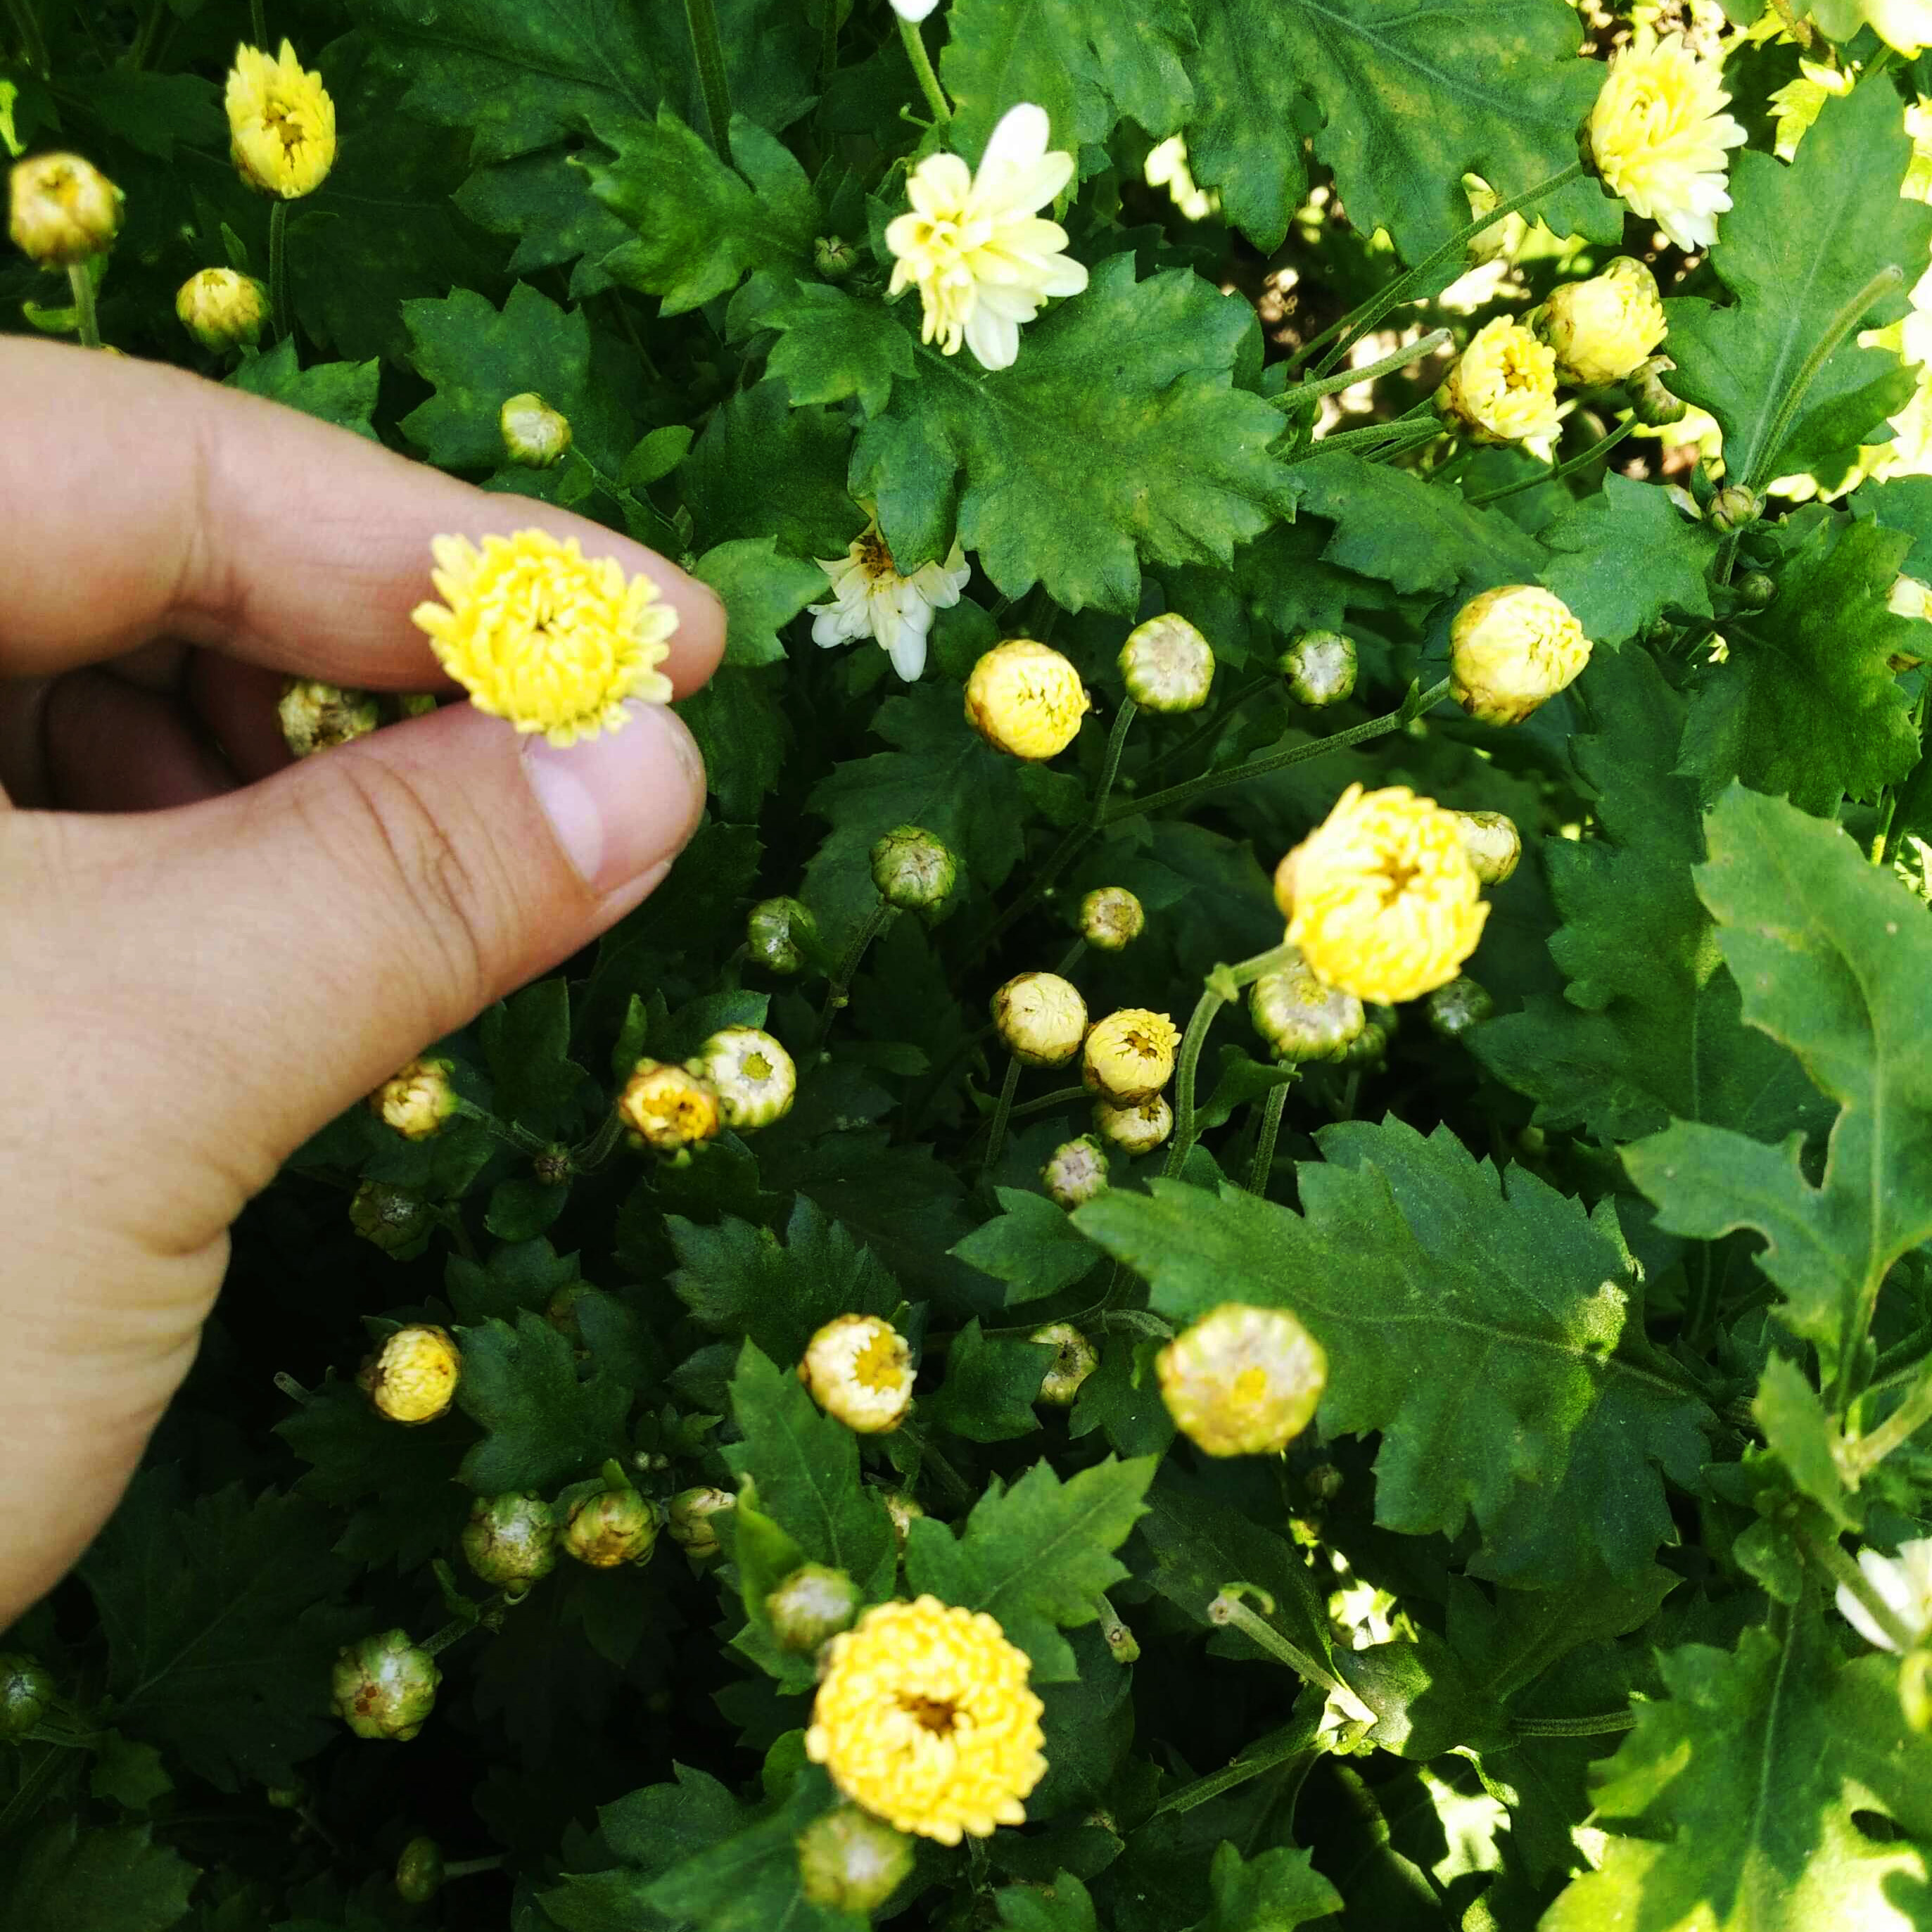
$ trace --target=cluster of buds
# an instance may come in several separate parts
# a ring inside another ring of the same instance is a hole
[[[332,1704],[334,1712],[356,1736],[364,1738],[406,1742],[415,1737],[434,1709],[441,1676],[428,1652],[413,1644],[405,1630],[397,1628],[364,1640],[340,1651],[332,1678]]]
[[[1278,659],[1278,666],[1295,701],[1310,708],[1322,708],[1343,700],[1352,694],[1356,682],[1358,665],[1356,646],[1352,639],[1338,632],[1318,630],[1300,633]]]
[[[994,749],[1030,761],[1050,759],[1072,744],[1092,703],[1071,661],[1047,645],[1029,639],[1012,639],[983,654],[972,668],[965,687],[965,713],[969,723]]]
[[[1058,1148],[1041,1170],[1041,1182],[1048,1196],[1058,1205],[1070,1210],[1084,1204],[1106,1191],[1108,1185],[1108,1162],[1104,1150],[1092,1136],[1082,1136]]]
[[[1181,1036],[1167,1015],[1142,1009],[1122,1009],[1099,1022],[1087,1035],[1082,1056],[1082,1084],[1096,1096],[1093,1118],[1096,1132],[1111,1144],[1130,1155],[1148,1152],[1162,1144],[1172,1130],[1172,1112],[1162,1092],[1174,1071],[1174,1054]]]
[[[842,1315],[821,1327],[812,1335],[797,1370],[800,1379],[821,1409],[857,1433],[882,1434],[897,1429],[910,1407],[916,1375],[910,1344],[893,1325],[880,1317],[854,1314]]]
[[[914,912],[930,922],[940,916],[953,892],[957,877],[956,859],[942,839],[920,826],[906,825],[893,829],[875,843],[870,853],[870,868],[874,886],[886,904],[897,910]]]
[[[418,1324],[399,1328],[363,1365],[358,1380],[380,1413],[392,1420],[418,1426],[434,1420],[446,1412],[453,1400],[460,1375],[461,1356],[448,1331],[435,1324]]]
[[[1170,614],[1149,620],[1133,629],[1120,650],[1118,662],[1128,694],[1139,708],[1160,713],[1180,713],[1200,709],[1210,695],[1215,668],[1214,651],[1202,633],[1186,619]]]
[[[499,424],[506,454],[511,464],[537,470],[550,468],[561,462],[572,446],[572,433],[568,419],[534,392],[524,392],[506,399],[500,408]]]
[[[479,1579],[518,1598],[554,1568],[557,1557],[558,1526],[554,1510],[540,1497],[531,1492],[511,1492],[476,1499],[461,1536],[461,1548],[472,1569]]]
[[[422,1141],[437,1134],[458,1111],[458,1099],[452,1082],[454,1064],[446,1058],[418,1058],[408,1063],[367,1097],[366,1106],[382,1124],[407,1140]]]
[[[1078,908],[1078,924],[1084,943],[1098,950],[1111,952],[1122,950],[1140,935],[1145,926],[1145,914],[1138,898],[1125,887],[1114,886],[1096,888],[1084,896]]]
[[[1036,1400],[1052,1406],[1066,1407],[1073,1403],[1082,1384],[1098,1366],[1098,1354],[1088,1337],[1077,1328],[1066,1322],[1049,1323],[1033,1333],[1029,1338],[1033,1343],[1052,1347],[1055,1352],[1048,1364]]]
[[[1053,973],[1034,971],[1021,974],[1000,986],[991,1002],[992,1016],[999,1036],[1015,1058],[1026,1066],[1048,1069],[1065,1065],[1078,1053],[1088,1032],[1088,1013],[1083,998],[1070,982]]]
[[[268,320],[268,292],[260,282],[231,268],[210,268],[200,271],[182,284],[176,295],[176,316],[192,339],[202,349],[218,355],[236,346],[256,344]]]
[[[860,1594],[849,1575],[843,1570],[809,1562],[792,1571],[766,1598],[764,1609],[775,1640],[782,1650],[796,1654],[809,1654],[836,1634],[850,1627],[860,1609]]]
[[[84,266],[109,250],[120,230],[124,200],[121,190],[88,160],[72,153],[52,153],[25,159],[12,167],[9,183],[9,234],[22,252],[43,268],[62,269]]]
[[[278,718],[285,745],[294,758],[301,759],[350,742],[375,731],[382,722],[377,699],[368,692],[310,679],[291,679],[284,682],[278,706]]]

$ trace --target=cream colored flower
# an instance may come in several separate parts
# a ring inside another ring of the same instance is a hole
[[[1220,211],[1222,200],[1217,191],[1201,189],[1191,174],[1184,136],[1175,134],[1158,143],[1149,153],[1144,164],[1144,178],[1149,187],[1164,187],[1182,217],[1196,223],[1209,218]]]
[[[1108,1190],[1108,1163],[1105,1152],[1092,1136],[1083,1136],[1060,1145],[1040,1171],[1042,1184],[1054,1204],[1070,1210],[1097,1197]]]
[[[874,520],[872,520],[841,560],[818,560],[818,566],[830,579],[834,601],[807,607],[814,617],[814,642],[827,647],[869,636],[886,650],[896,671],[907,682],[918,679],[925,668],[929,634],[936,610],[956,606],[972,572],[956,539],[944,563],[928,562],[909,577],[901,575]]]
[[[909,1344],[893,1326],[880,1317],[847,1314],[824,1325],[812,1336],[798,1370],[799,1378],[820,1408],[858,1433],[886,1433],[898,1427],[911,1404],[915,1375]]]
[[[290,40],[284,39],[277,58],[248,45],[239,46],[226,84],[225,104],[230,131],[232,159],[250,185],[284,200],[305,196],[320,186],[332,168],[337,150],[334,104],[317,74],[302,69]]]
[[[1910,58],[1932,43],[1932,0],[1813,0],[1812,14],[1817,24],[1832,40],[1842,42],[1853,38],[1862,25],[1869,24],[1882,41]]]
[[[646,1058],[636,1064],[615,1106],[623,1123],[659,1154],[674,1154],[715,1137],[723,1122],[723,1103],[716,1089],[708,1079],[686,1067]]]
[[[886,245],[896,259],[889,295],[916,285],[923,304],[922,340],[953,356],[964,342],[984,368],[994,370],[1011,366],[1018,353],[1019,326],[1033,320],[1047,297],[1077,295],[1087,286],[1088,270],[1064,254],[1066,232],[1036,212],[1054,200],[1074,177],[1074,158],[1070,152],[1048,151],[1048,119],[1037,105],[1011,108],[994,128],[976,173],[952,153],[934,154],[918,164],[907,182],[911,212],[895,219],[885,230]]]
[[[411,1060],[367,1098],[368,1109],[386,1125],[406,1139],[422,1140],[436,1134],[455,1112],[458,1100],[451,1082],[453,1063],[440,1058]]]
[[[691,1064],[691,1070],[701,1076],[716,1093],[724,1124],[735,1131],[746,1133],[775,1123],[789,1112],[796,1093],[796,1065],[786,1049],[769,1033],[748,1025],[724,1028],[706,1040]]]
[[[1045,1707],[1029,1688],[1030,1662],[990,1615],[943,1604],[929,1595],[868,1610],[854,1628],[832,1638],[805,1743],[807,1756],[824,1766],[841,1793],[898,1829],[953,1846],[966,1834],[986,1838],[999,1826],[1024,1822],[1023,1801],[1046,1771],[1040,1720]]]
[[[1857,1562],[1868,1584],[1917,1643],[1932,1634],[1932,1538],[1902,1543],[1895,1557],[1888,1558],[1869,1548],[1859,1551]],[[1846,1586],[1840,1585],[1835,1594],[1838,1610],[1868,1642],[1881,1648],[1896,1652],[1898,1648]]]
[[[1044,644],[1016,638],[982,654],[968,678],[964,696],[967,720],[994,748],[1031,761],[1051,758],[1072,743],[1091,702],[1071,661]]]
[[[1726,190],[1727,149],[1744,143],[1747,130],[1723,110],[1728,102],[1718,64],[1700,60],[1680,34],[1660,38],[1646,26],[1614,56],[1586,128],[1592,157],[1604,184],[1642,218],[1654,220],[1673,243],[1686,250],[1709,247],[1716,239],[1716,217],[1732,205]]]
[[[1522,848],[1521,835],[1512,819],[1498,812],[1484,810],[1471,812],[1454,812],[1463,845],[1480,885],[1499,885],[1512,876],[1520,860]]]
[[[1138,1106],[1156,1096],[1174,1075],[1175,1050],[1182,1036],[1167,1014],[1140,1009],[1122,1009],[1097,1022],[1085,1038],[1082,1077],[1087,1088],[1115,1106]]]
[[[1302,1432],[1313,1418],[1325,1384],[1328,1366],[1324,1351],[1294,1316],[1285,1310],[1228,1302],[1215,1308],[1162,1348],[1155,1360],[1162,1399],[1178,1428],[1211,1456],[1225,1456],[1278,1453]]]
[[[1118,1105],[1104,1100],[1096,1101],[1091,1114],[1095,1131],[1111,1144],[1131,1157],[1155,1151],[1166,1142],[1172,1131],[1174,1122],[1172,1106],[1164,1094],[1160,1094],[1136,1104]]]
[[[1543,703],[1572,682],[1588,663],[1592,646],[1569,607],[1552,593],[1538,586],[1505,586],[1480,593],[1460,609],[1450,626],[1450,694],[1465,710],[1484,723],[1506,725],[1520,723]]]
[[[1128,694],[1141,708],[1161,713],[1178,713],[1197,710],[1208,699],[1216,664],[1212,648],[1200,630],[1186,619],[1171,613],[1150,619],[1137,626],[1124,644],[1118,660]]]
[[[499,425],[506,457],[512,464],[534,469],[550,468],[562,460],[572,446],[573,432],[568,418],[547,404],[540,394],[526,391],[506,399],[499,411]]]
[[[1622,381],[1650,356],[1666,337],[1667,326],[1654,278],[1646,266],[1632,256],[1618,256],[1595,277],[1558,286],[1544,305],[1540,332],[1555,352],[1557,373],[1562,380],[1580,386]]]
[[[417,1324],[400,1328],[389,1336],[379,1352],[365,1364],[358,1379],[380,1414],[392,1420],[412,1426],[434,1420],[448,1410],[454,1397],[460,1372],[461,1355],[448,1330],[433,1324]]]
[[[1522,324],[1509,317],[1498,317],[1478,331],[1438,392],[1438,408],[1480,442],[1504,442],[1552,436],[1558,428],[1554,353]]]
[[[1048,1067],[1063,1066],[1078,1052],[1087,1029],[1087,1008],[1077,988],[1059,974],[1034,970],[1016,976],[998,988],[992,1001],[992,1014],[1001,1040],[1016,1058],[1028,1066]]]

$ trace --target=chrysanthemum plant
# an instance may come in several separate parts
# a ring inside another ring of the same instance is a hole
[[[1923,382],[1932,8],[1906,0],[1394,6],[1383,0],[440,0],[7,5],[0,16],[0,137],[16,155],[4,321],[177,362],[497,490],[568,506],[692,569],[728,607],[726,663],[681,709],[710,760],[710,814],[664,886],[569,969],[487,1012],[305,1148],[238,1228],[232,1287],[146,1471],[75,1577],[0,1640],[0,1925],[115,1932],[437,1926],[682,1932],[1263,1932],[1296,1926],[1796,1932],[1932,1924],[1932,770],[1924,761],[1932,410]],[[423,566],[422,622],[463,698],[564,747],[666,693],[657,587],[585,548],[453,529]],[[418,708],[304,684],[283,711],[312,755]],[[1153,618],[1204,644],[1177,675],[1123,646]],[[1031,974],[1054,1033],[991,996]]]

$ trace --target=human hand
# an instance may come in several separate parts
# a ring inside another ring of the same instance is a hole
[[[639,704],[622,731],[560,751],[462,704],[397,725],[290,768],[274,712],[281,678],[293,673],[374,689],[428,690],[444,682],[410,610],[428,595],[430,538],[542,525],[649,574],[681,616],[664,668],[681,696],[703,683],[722,650],[723,612],[710,591],[627,539],[538,502],[477,490],[323,424],[172,370],[31,340],[0,342],[0,502],[7,558],[1,630],[0,746],[0,1629],[59,1578],[110,1512],[194,1350],[224,1272],[231,1221],[303,1139],[430,1042],[575,951],[649,894],[694,830],[705,796],[701,758],[668,709]]]

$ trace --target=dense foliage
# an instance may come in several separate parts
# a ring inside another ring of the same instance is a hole
[[[1932,464],[1924,462],[1910,293],[1928,268],[1927,169],[1914,155],[1932,61],[1877,0],[1578,10],[1564,0],[956,0],[903,22],[884,0],[8,0],[0,10],[0,137],[96,163],[125,194],[124,225],[92,271],[0,266],[5,322],[170,360],[401,449],[488,488],[543,496],[653,545],[718,590],[729,611],[726,662],[682,706],[710,768],[711,808],[668,882],[566,971],[518,993],[440,1048],[463,1104],[420,1138],[358,1109],[313,1142],[236,1231],[232,1276],[188,1384],[118,1514],[75,1576],[0,1646],[44,1666],[56,1700],[0,1747],[0,1924],[90,1932],[857,1932],[865,1912],[812,1902],[800,1835],[840,1802],[807,1742],[815,1694],[773,1592],[805,1564],[844,1572],[862,1605],[926,1595],[989,1616],[1030,1664],[1046,1776],[986,1836],[920,1838],[874,1918],[1014,1932],[1276,1932],[1296,1925],[1712,1932],[1932,1927],[1932,1697],[1923,1570],[1877,1562],[1932,1527],[1932,767],[1922,758]],[[1521,830],[1457,998],[1371,1010],[1341,1060],[1277,1060],[1220,966],[1280,944],[1276,864],[1355,782],[1502,814]],[[1042,109],[1075,292],[1019,326],[1010,366],[920,338],[916,289],[888,299],[909,172],[944,148],[971,165],[1011,108]],[[1070,1213],[1046,1192],[1042,1165],[1090,1121],[1066,1072],[1022,1071],[982,1023],[1012,976],[1062,970],[1089,1012],[1192,1013],[1165,1150]],[[1485,442],[1428,403],[1458,350],[1624,253],[1664,296],[1664,390],[1627,424],[1619,382],[1572,383],[1553,434]],[[1577,132],[1635,26],[1720,57],[1742,142],[1715,243],[1687,253],[1576,165]],[[1228,1302],[1292,1312],[1326,1354],[1316,1423],[1283,1454],[1211,1457],[1177,1434],[1156,1367],[1177,1330]],[[662,1159],[602,1130],[639,1054],[676,1063],[721,1028],[764,1028],[798,1067],[789,1113]],[[472,1504],[733,1493],[645,1567],[567,1558],[500,1592],[465,1558]],[[1454,620],[1478,592],[1546,586],[1590,640],[1588,668],[1522,722],[1484,722],[1438,690]],[[334,104],[326,178],[274,203],[238,172],[222,106],[236,44],[288,36]],[[1003,638],[1048,642],[1078,670],[1094,709],[1069,749],[1029,761],[989,745],[964,715],[962,686]],[[818,649],[807,608],[873,516],[899,574],[964,593],[937,604],[922,662],[861,638]],[[902,1426],[861,1434],[792,1370],[824,1324],[885,1317],[910,1342],[916,1399]],[[330,1714],[344,1647],[395,1630],[440,1644],[434,1707],[408,1741],[364,1740]],[[404,1324],[447,1329],[461,1350],[455,1403],[416,1426],[388,1419],[356,1380]],[[1212,646],[1204,705],[1166,716],[1126,703],[1123,640],[1172,611]],[[176,292],[199,269],[272,280],[286,326],[208,347],[176,319]],[[927,914],[879,897],[876,842],[915,825],[944,842],[958,877]],[[1352,694],[1302,703],[1276,668],[1289,645],[1334,631],[1355,647]],[[1124,948],[1076,947],[1084,893],[1123,886],[1146,928]],[[512,460],[503,405],[528,395],[568,419],[568,452]],[[1098,1352],[1070,1406],[1041,1399],[1054,1347],[1030,1338],[1070,1324]],[[795,895],[816,915],[803,961],[746,931],[752,907]]]

